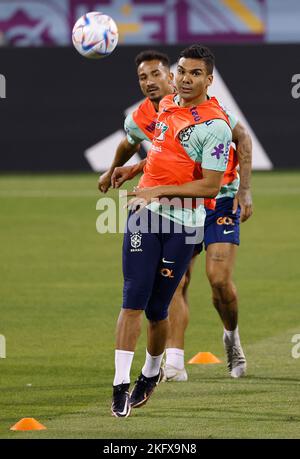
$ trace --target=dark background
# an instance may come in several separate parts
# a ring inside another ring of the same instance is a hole
[[[119,46],[110,57],[99,61],[88,60],[82,57],[72,48],[0,48],[0,73],[6,77],[7,90],[6,99],[0,99],[0,171],[62,171],[91,170],[83,154],[86,149],[123,126],[123,111],[142,98],[137,82],[134,56],[146,47]],[[300,168],[300,156],[299,135],[300,129],[300,99],[293,99],[291,95],[293,74],[300,73],[299,56],[299,45],[228,45],[211,47],[216,57],[216,65],[222,76],[276,168]],[[179,53],[185,46],[157,46],[160,51],[168,53],[172,63],[176,61]]]

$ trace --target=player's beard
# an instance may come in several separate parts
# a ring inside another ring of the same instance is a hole
[[[151,97],[150,101],[151,99],[151,102],[159,103],[162,99],[164,97],[160,96],[158,96],[156,97],[152,99]]]

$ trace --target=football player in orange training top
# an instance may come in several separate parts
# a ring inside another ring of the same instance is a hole
[[[153,141],[147,157],[144,173],[135,192],[130,195],[135,196],[129,203],[130,210],[124,235],[123,250],[123,273],[124,277],[123,302],[117,325],[115,359],[115,374],[113,385],[112,414],[117,417],[127,417],[132,409],[145,404],[163,375],[161,365],[168,334],[168,308],[174,293],[183,275],[187,269],[195,249],[195,240],[199,240],[199,236],[204,225],[205,211],[201,197],[206,198],[206,208],[214,209],[214,198],[220,190],[224,173],[227,166],[232,136],[228,117],[215,98],[207,99],[207,88],[212,84],[214,57],[208,49],[200,46],[194,46],[183,51],[180,57],[176,81],[178,94],[166,96],[160,103]],[[146,361],[129,396],[131,365],[140,330],[143,310],[148,318]],[[180,206],[160,200],[164,197],[168,198],[179,197]],[[189,129],[193,142],[187,142],[186,133]],[[186,204],[185,198],[196,198]],[[195,239],[190,239],[192,232]]]
[[[148,98],[135,112],[126,119],[125,125],[128,135],[121,143],[117,150],[114,162],[110,170],[99,179],[99,187],[102,191],[106,192],[110,185],[112,179],[113,185],[117,187],[136,174],[141,168],[143,162],[139,165],[131,167],[118,167],[129,159],[136,150],[136,146],[144,139],[152,139],[156,120],[158,103],[163,95],[173,91],[172,78],[169,68],[168,56],[152,51],[146,51],[137,56],[136,61],[141,89]],[[170,310],[171,329],[167,347],[166,377],[170,380],[186,380],[187,376],[184,367],[183,353],[184,333],[188,320],[188,307],[186,295],[192,264],[180,283],[173,298]],[[230,123],[233,130],[233,137],[237,147],[237,152],[240,162],[241,185],[233,208],[239,202],[241,206],[241,221],[246,220],[251,214],[250,174],[251,170],[251,141],[245,130],[232,114],[228,113]],[[226,215],[219,217],[212,211],[208,211],[212,214],[210,226],[217,224],[225,235],[234,233],[229,229],[224,229],[224,225],[232,224],[233,220]],[[236,329],[237,313],[221,313],[222,305],[225,309],[227,304],[220,304],[219,310],[226,329],[226,315],[232,320],[227,322],[227,329],[229,331]],[[205,242],[207,246],[214,244],[215,248],[231,248],[232,242]],[[214,277],[213,260],[206,264],[211,267],[210,279],[214,285],[214,291],[219,290],[215,282],[218,271]],[[228,361],[231,371],[235,369],[231,363],[234,356],[229,346],[225,346],[228,351]],[[223,260],[218,259],[216,266],[229,262],[233,264],[233,258]],[[227,273],[232,271],[232,266],[228,266]],[[239,222],[235,217],[235,224],[238,228]],[[188,137],[189,133],[185,131],[184,136]],[[228,175],[233,168],[231,163]],[[232,213],[232,208],[226,211]],[[223,191],[226,189],[224,182]],[[236,337],[236,332],[231,334]],[[227,184],[231,181],[227,179]],[[227,282],[231,282],[230,277]]]
[[[232,130],[233,137],[237,150],[230,155],[233,160],[229,164],[227,177],[230,176],[233,161],[237,166],[236,156],[240,167],[240,183],[238,176],[231,182],[224,183],[218,196],[216,210],[221,213],[209,211],[211,218],[206,220],[205,236],[204,240],[207,251],[207,274],[212,287],[213,297],[213,303],[218,311],[224,325],[224,343],[227,354],[228,364],[231,376],[238,377],[245,373],[246,365],[240,346],[237,324],[238,314],[237,294],[232,279],[232,274],[238,242],[237,236],[240,222],[246,221],[252,214],[252,202],[250,186],[252,149],[250,136],[244,127],[231,112],[227,112]],[[134,166],[121,166],[134,154],[142,140],[152,140],[156,121],[158,105],[163,96],[174,91],[168,56],[155,51],[145,51],[136,56],[136,63],[141,90],[147,98],[133,114],[128,115],[125,121],[125,128],[127,135],[118,147],[112,166],[99,180],[99,189],[105,193],[111,185],[117,188],[143,170],[145,160]],[[172,300],[169,312],[170,328],[170,334],[167,342],[166,355],[165,378],[170,381],[187,381],[187,375],[184,365],[184,335],[189,319],[189,310],[187,296],[187,292],[195,256],[182,279]],[[240,219],[236,212],[240,207]],[[227,208],[223,208],[223,203],[229,204]]]

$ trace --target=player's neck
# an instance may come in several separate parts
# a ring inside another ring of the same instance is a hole
[[[158,111],[159,105],[161,99],[159,100],[154,100],[156,101],[152,100],[152,103],[154,107],[155,111]]]
[[[159,107],[159,104],[162,99],[166,96],[168,95],[176,92],[174,87],[173,86],[169,86],[169,91],[164,94],[159,100],[152,100],[152,103],[156,111],[158,111]]]
[[[206,93],[196,97],[195,98],[190,100],[186,100],[181,97],[179,99],[179,105],[184,108],[187,107],[196,106],[201,104],[207,101],[207,95]]]

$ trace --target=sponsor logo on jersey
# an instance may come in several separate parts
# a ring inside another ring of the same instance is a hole
[[[145,129],[149,132],[152,133],[153,133],[155,129],[156,123],[156,121],[152,121],[148,126],[147,125]]]
[[[226,147],[225,151],[224,156],[226,160],[227,162],[229,158],[229,151],[231,143],[231,141],[228,141],[226,145]]]
[[[160,146],[156,146],[152,144],[151,147],[152,150],[154,151],[161,152],[162,150]]]
[[[193,117],[195,122],[196,122],[200,121],[201,117],[195,107],[192,107],[190,110],[191,113]]]
[[[165,123],[158,121],[156,124],[156,131],[158,131],[159,132],[155,132],[155,136],[157,141],[163,141],[165,137],[165,134],[168,129],[168,127]]]

